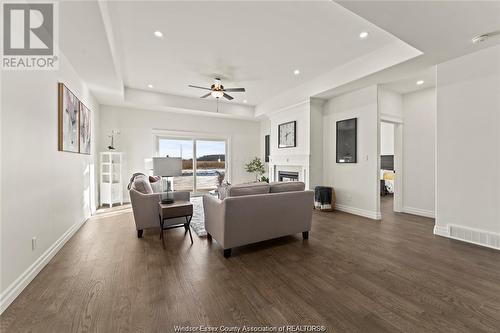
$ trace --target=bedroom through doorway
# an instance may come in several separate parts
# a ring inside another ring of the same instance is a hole
[[[402,155],[402,124],[385,121],[380,121],[380,162],[379,167],[380,195],[380,206],[382,215],[384,211],[392,211],[401,212],[401,205],[402,171],[401,165]]]

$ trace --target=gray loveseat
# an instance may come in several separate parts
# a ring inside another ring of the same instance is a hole
[[[231,248],[297,233],[302,233],[304,239],[308,239],[308,233],[311,228],[314,192],[309,190],[304,190],[304,182],[279,182],[269,184],[265,183],[247,184],[232,186],[223,191],[220,199],[210,195],[204,195],[203,200],[205,219],[205,227],[209,240],[213,237],[222,247],[226,258],[231,256]]]

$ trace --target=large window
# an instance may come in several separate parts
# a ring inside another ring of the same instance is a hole
[[[226,158],[227,140],[223,139],[207,139],[167,137],[159,136],[157,139],[157,156],[182,157],[182,176],[173,177],[173,188],[177,191],[189,191],[197,193],[207,192],[217,188],[218,180],[221,175],[226,176],[227,170]]]
[[[193,169],[193,150],[194,142],[193,140],[179,139],[159,139],[158,144],[158,156],[165,157],[182,157],[182,176],[173,177],[173,189],[179,191],[189,191],[191,192],[195,190],[194,186]]]
[[[226,145],[224,141],[200,141],[196,140],[196,190],[199,192],[205,192],[216,188],[218,176],[226,173],[226,166],[225,157]]]

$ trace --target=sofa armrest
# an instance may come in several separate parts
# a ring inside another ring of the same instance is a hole
[[[140,230],[153,227],[159,227],[159,203],[161,199],[160,194],[156,193],[148,194],[143,194],[133,189],[132,188],[129,192],[132,205],[134,218],[136,225],[136,229]]]
[[[205,220],[205,228],[208,233],[220,243],[224,249],[224,238],[225,234],[224,230],[225,216],[225,206],[224,202],[215,197],[211,195],[203,195],[203,204]]]

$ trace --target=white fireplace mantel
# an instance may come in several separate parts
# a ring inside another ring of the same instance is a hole
[[[310,155],[302,154],[293,154],[289,155],[271,155],[269,161],[269,175],[270,181],[278,181],[278,175],[279,171],[284,171],[299,172],[299,181],[305,182],[305,187],[309,189],[309,167]]]
[[[289,155],[271,155],[269,159],[269,165],[286,165],[305,166],[309,167],[310,155],[306,154],[291,154]]]

